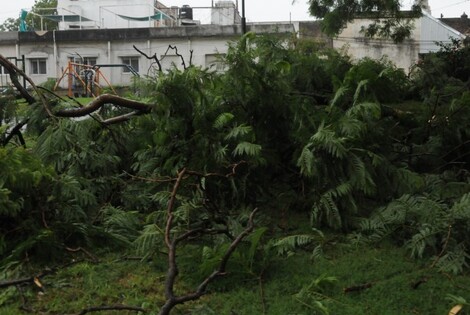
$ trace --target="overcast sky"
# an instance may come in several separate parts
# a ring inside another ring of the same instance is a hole
[[[295,4],[292,4],[292,0],[245,0],[247,20],[253,22],[271,21],[308,20],[312,19],[307,12],[308,9],[307,0],[296,0]],[[464,12],[470,15],[470,0],[429,0],[430,7],[434,16],[439,17],[441,13],[446,17],[459,17]],[[8,17],[18,18],[21,8],[28,9],[34,4],[34,0],[1,0],[0,11],[0,24]],[[194,7],[203,6],[210,6],[212,0],[161,0],[166,6],[179,6],[186,4]],[[403,3],[406,9],[413,1],[411,0],[404,0]],[[242,0],[239,0],[241,6]]]

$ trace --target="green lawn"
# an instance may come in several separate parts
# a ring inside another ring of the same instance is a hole
[[[176,308],[172,314],[268,314],[272,315],[301,314],[339,314],[354,315],[447,314],[454,304],[448,298],[449,294],[468,298],[470,294],[470,275],[456,276],[442,273],[429,268],[433,261],[416,261],[409,259],[404,250],[390,246],[352,249],[347,246],[335,246],[322,258],[312,260],[309,252],[300,252],[288,258],[274,257],[261,274],[253,274],[233,272],[224,279],[210,286],[210,293],[200,300]],[[121,304],[142,307],[148,310],[147,314],[155,314],[164,301],[165,257],[161,255],[153,261],[128,260],[112,254],[106,254],[100,263],[85,262],[77,263],[41,280],[45,289],[43,294],[33,284],[23,288],[23,298],[16,287],[0,290],[0,314],[24,314],[19,309],[23,302],[35,313],[54,314],[75,314],[90,306]],[[177,287],[178,292],[184,292],[195,287],[197,281],[188,274],[182,274]],[[101,312],[101,314],[136,314],[130,311]]]

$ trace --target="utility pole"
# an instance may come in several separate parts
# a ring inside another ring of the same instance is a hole
[[[245,0],[242,0],[242,15],[241,19],[242,29],[242,33],[245,34],[246,34],[247,31],[246,26],[245,8]]]

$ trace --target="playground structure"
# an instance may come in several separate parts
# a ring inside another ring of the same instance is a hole
[[[96,97],[100,95],[103,88],[100,83],[100,81],[104,81],[108,87],[112,90],[114,94],[118,94],[101,70],[101,68],[125,68],[135,76],[139,76],[136,70],[129,65],[125,64],[102,64],[90,65],[78,63],[71,61],[69,61],[67,66],[62,73],[61,77],[57,81],[54,87],[54,91],[59,87],[61,82],[67,77],[67,95],[70,97]]]

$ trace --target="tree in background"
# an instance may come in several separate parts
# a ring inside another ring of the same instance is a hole
[[[395,42],[399,42],[410,36],[413,26],[411,21],[421,15],[422,0],[415,1],[410,11],[401,11],[402,5],[401,0],[309,0],[309,6],[310,14],[317,18],[322,19],[323,31],[330,36],[338,35],[348,22],[359,16],[363,16],[369,18],[374,21],[369,26],[364,28],[364,34],[369,37],[379,36],[380,37],[393,39]]]
[[[57,22],[47,20],[43,18],[42,21],[39,15],[46,14],[51,14],[56,11],[52,8],[57,8],[57,0],[36,0],[31,10],[24,20],[29,30],[39,29],[50,30],[57,28]],[[18,31],[20,28],[21,18],[19,17],[17,18],[10,18],[6,19],[4,23],[0,25],[0,31]]]
[[[19,30],[20,19],[19,18],[13,19],[15,18],[7,18],[4,22],[4,23],[0,25],[0,31],[15,31]]]

